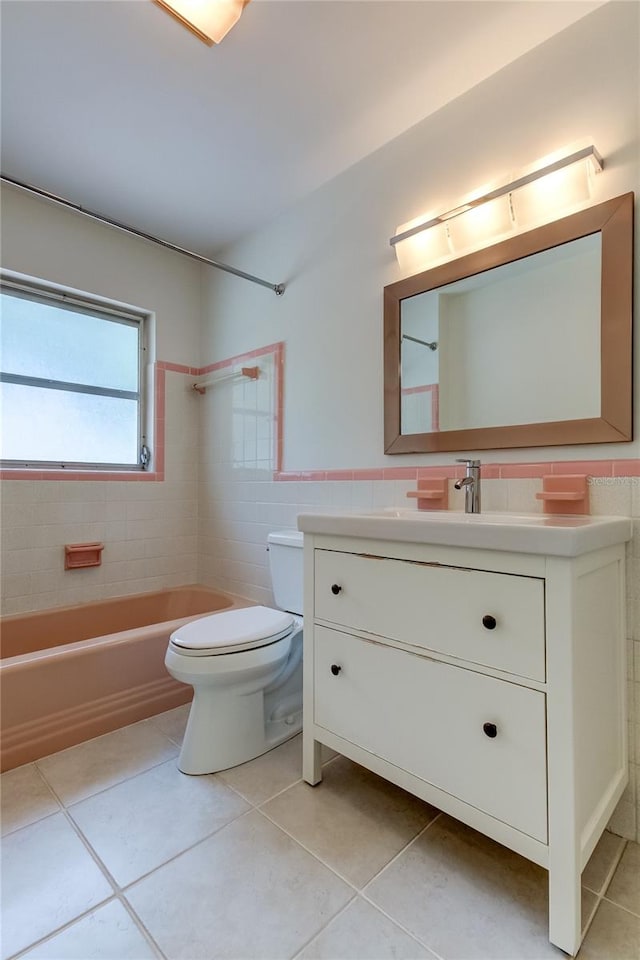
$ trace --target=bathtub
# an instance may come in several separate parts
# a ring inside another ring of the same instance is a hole
[[[0,713],[2,735],[0,743],[0,770],[6,770],[188,702],[193,689],[170,678],[163,664],[169,636],[180,624],[212,612],[251,605],[248,601],[199,586],[186,586],[156,592],[1,618]]]

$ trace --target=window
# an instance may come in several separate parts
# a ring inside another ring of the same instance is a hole
[[[115,305],[82,300],[82,295],[46,290],[4,280],[0,289],[1,320],[0,347],[1,458],[5,466],[36,467],[45,466],[106,469],[143,469],[148,457],[143,430],[144,416],[141,387],[144,347],[144,315],[129,314]]]

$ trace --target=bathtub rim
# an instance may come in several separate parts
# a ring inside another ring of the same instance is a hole
[[[160,632],[169,634],[189,622],[220,612],[257,605],[256,601],[222,590],[202,584],[183,584],[146,592],[133,593],[74,604],[0,617],[0,635],[3,623],[16,621],[35,614],[63,613],[81,608],[89,608],[95,604],[110,601],[126,600],[136,596],[166,593],[179,589],[200,589],[232,601],[228,604],[216,610],[195,614],[167,621],[158,621],[154,623],[59,645],[9,657],[0,657],[0,674],[31,662],[64,656],[89,654],[98,646],[123,644],[150,638]]]

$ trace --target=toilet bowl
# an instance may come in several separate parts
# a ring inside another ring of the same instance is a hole
[[[214,614],[189,622],[171,635],[165,661],[166,669],[176,679],[194,687],[194,695],[178,764],[180,771],[189,774],[207,774],[238,765],[262,754],[298,733],[302,725],[302,619],[293,612],[261,606],[253,606]],[[302,607],[302,535],[296,531],[283,531],[269,535],[270,565],[276,598],[298,608]]]

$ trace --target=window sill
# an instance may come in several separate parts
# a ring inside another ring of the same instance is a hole
[[[156,482],[164,480],[164,471],[126,471],[80,470],[76,471],[65,469],[9,468],[2,468],[0,472],[0,480],[30,480],[63,481],[67,480],[80,481],[115,481]]]

